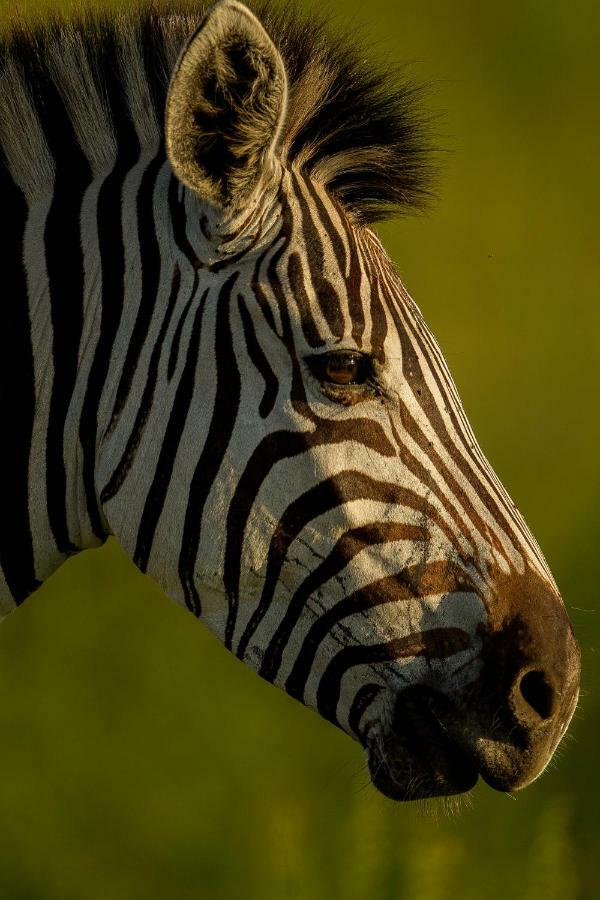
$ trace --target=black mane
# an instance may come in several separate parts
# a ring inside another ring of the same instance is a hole
[[[322,182],[357,222],[371,223],[391,213],[420,209],[428,202],[432,165],[427,133],[428,118],[420,111],[421,88],[413,82],[399,79],[397,73],[365,61],[364,48],[356,43],[356,36],[331,37],[324,22],[298,12],[294,7],[251,4],[283,55],[288,75],[290,91],[288,111],[280,148],[285,162]],[[170,0],[160,3],[145,3],[125,13],[88,13],[73,19],[53,18],[48,22],[32,25],[18,23],[0,42],[0,107],[18,106],[23,92],[15,89],[14,71],[18,72],[41,122],[48,148],[55,158],[62,137],[54,132],[65,118],[47,113],[66,92],[76,97],[80,75],[75,63],[82,51],[88,60],[99,98],[106,104],[113,134],[108,130],[107,139],[131,140],[132,128],[121,129],[123,96],[115,109],[115,97],[122,91],[117,48],[124,32],[138,44],[157,121],[162,123],[167,88],[176,53],[203,18],[205,6]],[[59,52],[69,62],[59,76],[47,60]],[[40,151],[25,133],[19,137],[24,154]],[[0,129],[0,143],[5,143],[13,118]],[[81,87],[80,105],[85,105],[89,84]],[[4,146],[4,166],[11,157]],[[33,155],[28,168],[37,168]]]

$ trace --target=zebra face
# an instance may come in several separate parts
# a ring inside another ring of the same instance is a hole
[[[231,613],[225,635],[226,644],[259,673],[364,742],[374,782],[390,796],[406,799],[470,789],[481,773],[491,785],[506,791],[525,785],[543,768],[569,722],[577,696],[578,652],[560,596],[535,541],[476,444],[439,348],[373,232],[354,225],[319,185],[287,172],[281,181],[279,238],[248,260],[248,272],[239,276],[247,301],[238,298],[236,359],[244,360],[239,407],[247,412],[227,451],[234,493],[218,501],[226,510],[224,582]],[[218,602],[212,628],[223,627]]]
[[[303,126],[299,89],[322,90],[317,81],[298,78],[290,95],[285,62],[258,20],[240,4],[226,0],[215,7],[189,41],[173,72],[166,110],[166,144],[171,168],[180,182],[175,196],[165,180],[173,218],[176,288],[162,339],[179,349],[159,373],[139,450],[128,456],[126,478],[117,464],[124,440],[118,423],[103,445],[101,500],[108,523],[138,565],[197,615],[250,667],[361,741],[367,752],[373,783],[391,798],[406,799],[456,793],[472,788],[480,773],[492,787],[513,791],[540,774],[568,725],[578,696],[579,654],[558,590],[535,541],[477,445],[440,350],[349,189],[344,194],[341,167],[361,172],[361,149],[331,155],[312,167],[291,152]]]

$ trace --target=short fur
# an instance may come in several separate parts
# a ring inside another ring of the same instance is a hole
[[[140,143],[161,138],[168,81],[182,46],[201,21],[206,7],[170,0],[159,4],[143,4],[124,14],[90,14],[68,21],[57,18],[37,26],[16,25],[0,44],[0,142],[4,164],[29,198],[40,190],[54,169],[49,147],[55,155],[61,140],[59,123],[44,117],[42,134],[38,128],[15,128],[15,121],[31,122],[33,108],[49,109],[57,92],[62,98],[71,119],[70,137],[74,134],[90,150],[95,169],[114,154],[114,143],[124,140],[105,102],[118,89],[126,96]],[[369,224],[394,211],[403,212],[424,207],[430,195],[431,155],[427,137],[427,120],[419,110],[420,87],[406,80],[399,83],[393,71],[382,70],[367,61],[356,35],[332,39],[321,21],[305,17],[290,7],[279,9],[262,5],[256,12],[284,58],[289,84],[288,114],[280,136],[279,153],[284,163],[314,177],[342,202],[354,220]]]

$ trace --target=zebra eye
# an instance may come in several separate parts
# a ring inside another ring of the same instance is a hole
[[[359,385],[367,382],[371,373],[370,361],[368,356],[354,351],[337,351],[310,358],[309,363],[311,368],[318,379],[323,383],[344,386]]]

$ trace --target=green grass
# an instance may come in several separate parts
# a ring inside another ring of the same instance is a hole
[[[439,338],[480,441],[541,542],[569,607],[583,650],[584,697],[559,760],[537,783],[513,799],[478,785],[468,806],[448,815],[438,803],[426,808],[389,803],[370,788],[359,747],[318,717],[261,681],[222,649],[189,614],[172,605],[127,562],[115,544],[72,561],[0,628],[0,897],[15,900],[197,900],[201,898],[329,898],[391,900],[593,900],[600,895],[600,786],[597,746],[600,724],[597,663],[600,499],[599,335],[598,173],[600,126],[597,113],[600,12],[593,0],[481,4],[466,0],[432,0],[430,4],[348,3],[329,2],[334,14],[366,22],[381,54],[410,58],[416,75],[437,80],[432,106],[445,112],[446,155],[438,209],[429,218],[386,224],[383,235],[409,287]],[[21,1],[25,13],[57,4]]]

